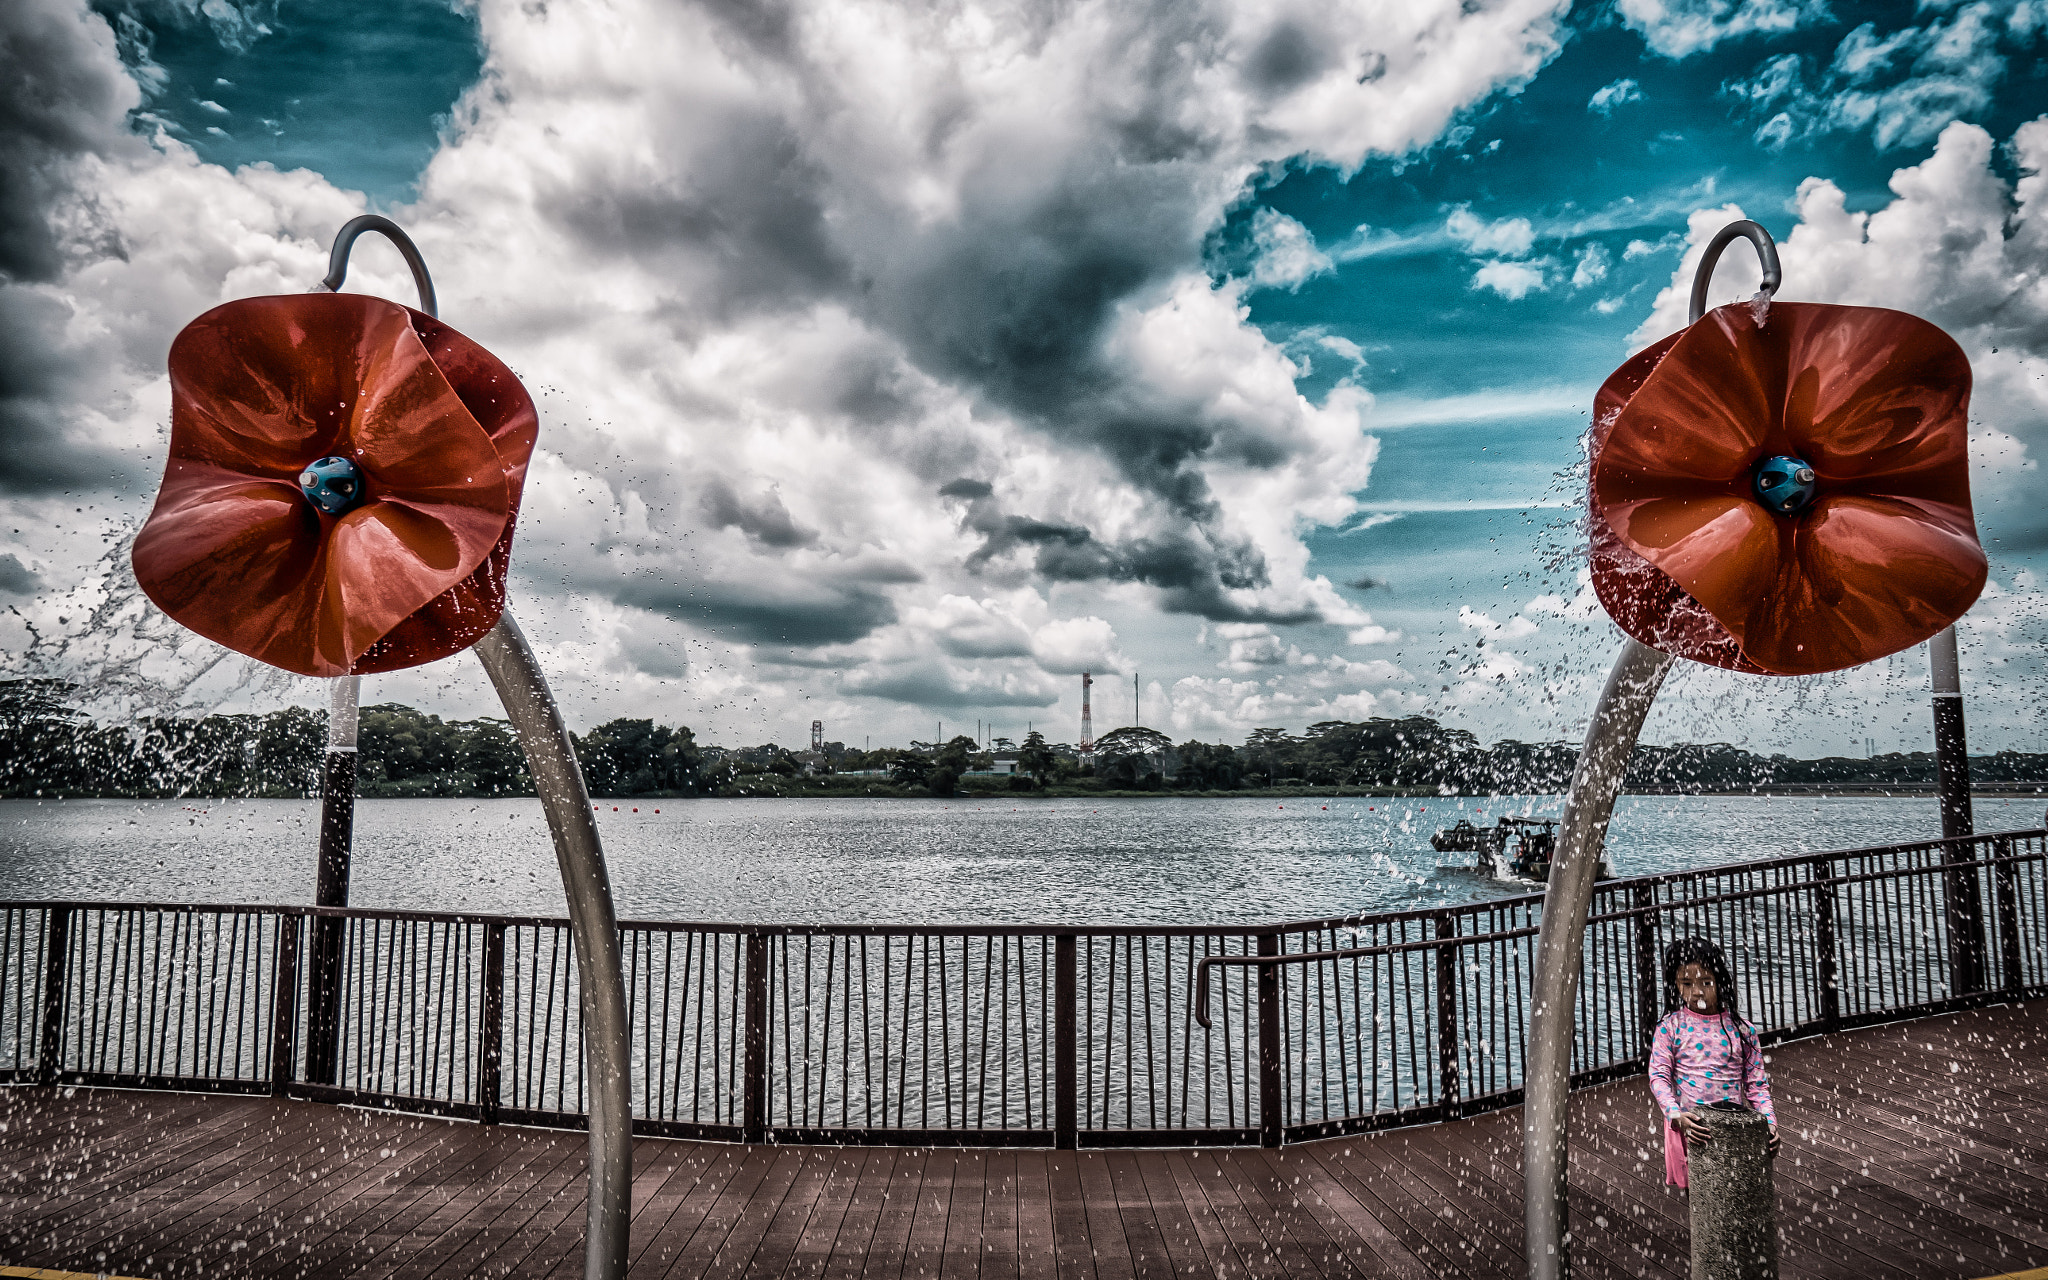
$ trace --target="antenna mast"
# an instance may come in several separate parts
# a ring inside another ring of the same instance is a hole
[[[1079,749],[1082,754],[1091,754],[1094,749],[1092,730],[1091,692],[1092,682],[1092,673],[1084,671],[1082,678],[1082,725]]]

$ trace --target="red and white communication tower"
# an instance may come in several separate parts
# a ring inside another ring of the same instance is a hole
[[[1094,744],[1092,730],[1092,716],[1090,691],[1092,686],[1092,673],[1084,671],[1082,678],[1082,694],[1083,698],[1081,738],[1079,744],[1079,751],[1085,754],[1094,752]]]

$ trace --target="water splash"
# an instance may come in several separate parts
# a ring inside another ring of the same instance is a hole
[[[139,588],[129,558],[140,523],[123,528],[41,622],[10,607],[28,638],[19,651],[0,650],[0,668],[19,678],[58,682],[65,690],[65,701],[98,720],[134,723],[147,718],[216,711],[233,705],[260,707],[307,700],[306,680],[236,653],[185,629],[157,608]]]

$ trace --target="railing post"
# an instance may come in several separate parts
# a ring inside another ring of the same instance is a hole
[[[1942,845],[1945,921],[1948,934],[1949,987],[1951,999],[1987,990],[1982,894],[1978,875],[1980,843],[1974,837]]]
[[[1658,920],[1656,909],[1656,890],[1654,884],[1639,884],[1632,889],[1632,909],[1634,913],[1634,941],[1639,1041],[1638,1052],[1646,1059],[1652,1047],[1657,1026],[1662,1018],[1661,977],[1657,944]]]
[[[505,962],[505,922],[493,919],[484,925],[483,995],[481,1016],[478,1091],[479,1116],[483,1124],[498,1124],[502,1095],[503,1022]]]
[[[49,908],[45,919],[41,1030],[38,1061],[38,1082],[46,1085],[55,1083],[59,1072],[65,1011],[65,993],[72,907],[59,906]]]
[[[1257,995],[1259,1030],[1259,1054],[1260,1142],[1263,1147],[1278,1148],[1284,1143],[1285,1113],[1281,1026],[1280,965],[1268,964],[1257,967]],[[1281,954],[1281,936],[1277,933],[1263,933],[1257,936],[1257,955],[1276,956]]]
[[[310,947],[306,1021],[306,1081],[330,1086],[339,1083],[341,1022],[341,1000],[344,972],[344,956],[347,919],[341,916],[309,915]]]
[[[1809,863],[1809,875],[1814,887],[1814,912],[1820,1016],[1825,1029],[1833,1030],[1839,1025],[1841,1017],[1837,907],[1834,880],[1834,858],[1821,856]]]
[[[324,907],[347,906],[351,866],[352,827],[357,775],[358,677],[344,676],[332,681],[328,748],[322,776],[322,805],[314,905]],[[341,975],[346,919],[338,917],[312,917],[311,980],[307,994],[307,1077],[310,1082],[328,1085],[339,1083]]]
[[[2024,985],[2018,904],[2017,867],[2011,860],[2014,856],[2014,846],[2009,838],[1994,841],[1994,858],[1998,859],[1994,869],[1995,903],[2000,944],[2002,987],[2008,992],[2017,993]]]
[[[1078,1108],[1078,1045],[1077,938],[1071,934],[1060,934],[1055,942],[1054,1046],[1055,1094],[1054,1132],[1056,1150],[1074,1150],[1078,1148],[1079,1125]]]
[[[1457,929],[1456,920],[1449,911],[1437,914],[1435,932],[1440,944],[1436,949],[1437,1026],[1439,1089],[1440,1104],[1444,1120],[1458,1119],[1460,1092],[1459,1036],[1457,1014],[1457,947],[1448,940],[1456,938]]]
[[[300,978],[299,947],[303,916],[281,911],[277,917],[272,985],[273,1002],[270,1035],[270,1079],[272,1096],[285,1096],[295,1076],[296,1060],[299,982]]]
[[[742,1142],[753,1144],[766,1142],[768,978],[768,934],[750,931],[745,936],[744,1071],[742,1099]]]

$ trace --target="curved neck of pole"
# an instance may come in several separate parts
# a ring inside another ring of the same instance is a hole
[[[1709,243],[1695,274],[1690,299],[1688,324],[1695,323],[1705,314],[1707,296],[1714,270],[1724,249],[1737,238],[1747,239],[1756,250],[1763,273],[1761,294],[1767,297],[1773,296],[1782,283],[1782,272],[1775,242],[1766,229],[1754,221],[1743,219],[1723,227]]]
[[[419,310],[438,319],[437,296],[422,254],[407,233],[389,218],[374,214],[358,216],[345,223],[338,233],[332,245],[328,272],[320,286],[329,292],[339,292],[346,278],[351,252],[355,241],[364,233],[374,231],[382,235],[396,247],[410,270],[419,296]]]
[[[1559,1280],[1569,1274],[1566,1204],[1566,1115],[1579,979],[1587,917],[1613,808],[1643,725],[1674,659],[1631,638],[1626,640],[1603,689],[1578,760],[1557,835],[1558,844],[1546,890],[1533,975],[1528,1039],[1524,1060],[1525,1247],[1531,1280]]]

